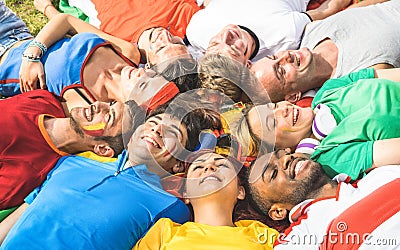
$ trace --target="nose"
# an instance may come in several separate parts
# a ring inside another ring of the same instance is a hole
[[[293,157],[291,154],[286,151],[282,150],[281,149],[281,153],[284,154],[281,158],[281,168],[284,170],[286,170],[288,167],[290,161],[292,161]]]
[[[276,60],[281,63],[291,63],[292,61],[289,51],[283,51],[279,53],[276,56]]]
[[[284,102],[280,102],[276,104],[276,109],[275,107],[274,112],[275,116],[279,115],[283,117],[285,117],[289,115],[289,107],[288,103]]]
[[[222,37],[223,42],[228,45],[233,45],[236,39],[236,36],[229,30],[225,30]]]
[[[97,101],[91,105],[91,107],[94,113],[99,113],[103,112],[105,113],[109,112],[109,108],[110,109],[109,103],[101,102]]]
[[[156,124],[152,126],[151,131],[157,134],[161,137],[162,137],[162,128],[161,124]]]
[[[171,42],[172,38],[172,37],[171,33],[167,30],[166,29],[162,29],[160,33],[159,39],[162,41]]]
[[[137,77],[140,77],[146,73],[146,71],[142,68],[137,68],[139,69],[135,69],[134,75]]]
[[[206,173],[210,171],[215,172],[216,172],[218,168],[218,167],[214,165],[216,164],[211,163],[209,163],[205,165],[204,169],[204,173]]]

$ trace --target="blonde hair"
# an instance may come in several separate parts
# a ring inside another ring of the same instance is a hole
[[[251,92],[252,90],[251,86],[253,86],[258,81],[246,67],[240,63],[228,57],[223,56],[219,54],[207,54],[200,60],[199,67],[199,75],[201,87],[220,91],[230,98],[235,102],[241,101],[246,102],[250,101],[249,95],[253,96]]]

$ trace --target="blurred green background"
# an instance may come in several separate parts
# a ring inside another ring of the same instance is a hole
[[[36,35],[39,31],[48,21],[48,19],[41,13],[35,9],[33,2],[33,0],[6,0],[6,5],[16,13],[27,25],[33,35]],[[59,0],[52,0],[51,2],[56,6],[58,6]]]

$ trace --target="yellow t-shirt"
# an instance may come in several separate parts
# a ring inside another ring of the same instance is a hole
[[[277,231],[267,226],[260,222],[252,220],[242,220],[235,223],[236,227],[222,226],[212,226],[198,223],[190,222],[182,224],[175,223],[167,218],[160,219],[136,245],[133,249],[159,249],[184,250],[188,249],[195,250],[201,250],[226,249],[232,250],[236,249],[240,250],[251,249],[273,249],[273,244],[278,235]]]

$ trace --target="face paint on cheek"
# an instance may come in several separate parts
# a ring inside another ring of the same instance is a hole
[[[94,137],[98,136],[102,136],[104,133],[105,123],[101,122],[99,123],[93,124],[91,125],[83,126],[82,129],[84,133],[90,136],[94,136]]]
[[[281,131],[284,132],[296,132],[296,130],[289,128],[282,128]]]

